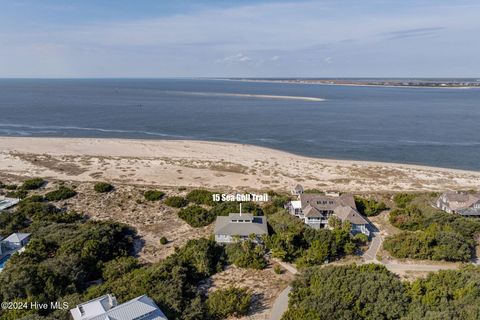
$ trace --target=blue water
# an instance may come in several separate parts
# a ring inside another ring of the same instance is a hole
[[[0,135],[9,136],[104,137],[154,139],[190,139],[235,142],[265,146],[308,156],[343,159],[368,160],[420,164],[465,169],[480,170],[480,89],[389,88],[242,82],[237,81],[172,79],[168,80],[0,80]],[[270,99],[254,97],[223,95],[219,93],[301,96],[325,98],[322,102]]]
[[[6,263],[10,258],[12,256],[8,255],[6,256],[1,259],[0,260],[0,269],[3,269],[4,268]]]

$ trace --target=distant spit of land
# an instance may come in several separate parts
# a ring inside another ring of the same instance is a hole
[[[480,185],[480,172],[457,170],[414,165],[310,158],[271,149],[248,145],[199,141],[169,140],[143,140],[52,138],[27,138],[1,137],[0,142],[0,174],[4,175],[36,177],[75,181],[101,181],[105,180],[121,184],[198,187],[227,190],[263,190],[270,189],[286,191],[299,182],[307,188],[317,188],[321,190],[336,190],[356,192],[428,191],[441,191],[447,189],[477,189]]]
[[[364,86],[404,87],[442,88],[480,88],[480,79],[417,79],[389,79],[367,78],[363,79],[359,78],[308,78],[230,78],[229,80],[261,82],[295,83],[302,84],[312,84],[335,85]]]

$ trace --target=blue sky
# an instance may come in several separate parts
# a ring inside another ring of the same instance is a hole
[[[480,2],[476,0],[445,1],[441,0],[394,1],[384,0],[259,1],[181,0],[176,1],[150,0],[86,0],[70,1],[48,0],[0,0],[0,77],[293,77],[480,77]]]

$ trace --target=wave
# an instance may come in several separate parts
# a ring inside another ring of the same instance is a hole
[[[325,99],[316,97],[291,96],[279,95],[254,94],[232,93],[207,92],[200,92],[178,91],[168,91],[168,93],[178,93],[186,95],[208,96],[213,97],[228,97],[251,98],[267,99],[288,100],[297,100],[314,102],[318,102],[325,101]]]
[[[10,133],[10,135],[15,134],[24,135],[39,134],[54,134],[59,131],[66,130],[89,131],[109,133],[125,133],[130,134],[149,135],[154,136],[176,138],[187,139],[192,137],[181,135],[167,134],[158,132],[146,131],[131,130],[111,129],[88,127],[68,126],[37,126],[33,125],[13,124],[4,124],[0,123],[0,132]],[[34,132],[30,132],[25,130],[9,130],[4,128],[11,128],[28,129],[35,130]]]

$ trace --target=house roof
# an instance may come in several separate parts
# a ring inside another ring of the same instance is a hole
[[[335,209],[335,215],[343,221],[348,221],[353,224],[359,224],[357,225],[365,224],[369,224],[369,223],[359,212],[348,206],[342,206]]]
[[[26,239],[30,237],[31,234],[29,233],[13,233],[5,239],[2,241],[7,242],[16,243],[21,242]]]
[[[120,305],[117,305],[114,297],[110,295],[106,295],[101,297],[80,305],[77,308],[70,310],[75,319],[90,320],[129,320],[141,318],[143,320],[168,320],[152,299],[145,295],[140,296]],[[85,312],[83,317],[74,317],[80,315],[79,307],[82,307]]]
[[[215,223],[214,233],[217,235],[246,236],[253,234],[259,235],[268,234],[268,229],[267,224],[266,217],[262,216],[254,216],[250,214],[242,214],[242,217],[246,217],[247,215],[252,219],[247,222],[232,222],[232,220],[241,219],[237,213],[235,213],[228,216],[218,216]],[[248,219],[242,219],[247,221]]]
[[[451,210],[458,211],[469,208],[474,204],[480,200],[480,193],[469,193],[452,191],[448,191],[441,195],[440,198],[441,201],[446,203]]]
[[[313,218],[316,217],[322,217],[324,216],[319,210],[315,208],[310,205],[307,205],[302,211],[305,217]]]
[[[463,216],[480,216],[480,208],[468,207],[470,208],[462,209],[458,210],[458,214],[462,215]]]
[[[299,196],[299,201],[300,199],[302,206],[303,210],[308,204],[320,210],[333,210],[339,206],[349,206],[355,209],[355,204],[354,197],[351,195],[332,196],[328,196],[320,194],[303,194]]]

